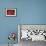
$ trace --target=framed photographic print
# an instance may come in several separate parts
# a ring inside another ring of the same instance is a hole
[[[46,41],[46,24],[21,24],[19,25],[18,26],[18,41],[20,42],[22,40],[26,40],[39,41]]]
[[[15,9],[11,8],[12,9],[7,8],[9,9],[6,9],[6,16],[16,16],[16,7]]]

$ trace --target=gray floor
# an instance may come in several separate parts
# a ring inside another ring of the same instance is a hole
[[[8,44],[0,44],[0,46],[8,46]],[[15,44],[15,46],[20,46],[17,44]],[[14,45],[9,45],[12,46]]]
[[[32,42],[31,40],[25,41],[26,40],[21,40],[20,45],[21,46],[46,46],[46,42],[44,41],[36,41]]]
[[[27,40],[21,40],[20,43],[15,45],[16,46],[46,46],[46,42],[42,41],[38,41],[32,42],[31,40],[25,41]],[[0,46],[8,46],[8,44],[0,44]],[[11,46],[11,45],[10,44],[10,46]]]

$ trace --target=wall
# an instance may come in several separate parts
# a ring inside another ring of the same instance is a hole
[[[8,42],[7,35],[8,37],[9,32],[16,32],[16,35],[18,31],[17,28],[17,24],[46,24],[46,0],[7,0],[3,1],[5,0],[0,0],[0,44],[7,44]],[[15,17],[6,17],[4,13],[5,8],[17,8],[17,16]],[[17,39],[16,42],[17,44]]]
[[[11,0],[7,0],[3,1],[5,0],[0,0],[0,44],[7,44],[8,42],[8,34],[11,32],[16,32],[16,34],[18,34],[17,31],[18,32],[17,28],[17,24],[21,23],[20,22],[21,9],[21,2],[19,1],[13,0],[15,1]],[[6,17],[4,13],[5,9],[6,8],[17,8],[17,16],[15,17]],[[15,42],[18,43],[17,38]]]
[[[23,3],[22,8],[24,10],[22,10],[21,23],[22,24],[46,24],[46,0],[29,0],[27,1],[23,1],[22,5]]]

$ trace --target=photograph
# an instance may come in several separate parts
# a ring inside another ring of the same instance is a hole
[[[16,9],[10,8],[12,9],[8,8],[8,10],[6,7],[6,16],[16,16]]]

